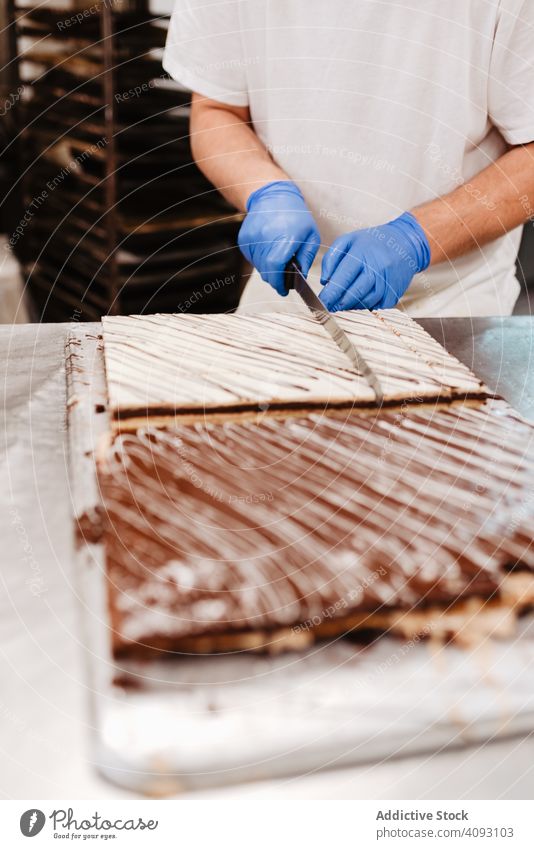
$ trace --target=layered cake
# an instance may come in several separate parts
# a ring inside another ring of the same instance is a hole
[[[379,377],[386,401],[377,409],[373,392],[314,318],[281,314],[266,316],[176,316],[108,317],[103,321],[103,337],[72,338],[68,356],[70,433],[77,459],[73,491],[79,544],[103,550],[113,650],[117,657],[171,656],[181,653],[302,649],[317,640],[367,633],[388,632],[464,640],[513,628],[516,614],[533,602],[534,429],[501,400],[491,398],[481,382],[408,317],[394,310],[379,313],[355,312],[335,315]],[[97,444],[97,480],[94,471],[94,451]]]
[[[103,318],[105,359],[111,418],[124,428],[156,423],[163,426],[186,417],[194,421],[199,415],[223,418],[235,412],[253,411],[375,406],[375,393],[331,339],[324,327],[312,317],[274,313],[255,316],[231,315],[168,315],[112,317]],[[379,312],[359,311],[336,314],[336,318],[378,377],[387,404],[485,397],[487,390],[475,376],[411,319],[396,309]]]

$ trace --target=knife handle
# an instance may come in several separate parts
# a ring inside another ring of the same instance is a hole
[[[284,281],[287,292],[288,292],[295,288],[295,277],[296,273],[300,273],[300,268],[294,256],[288,263],[286,267],[285,272]]]

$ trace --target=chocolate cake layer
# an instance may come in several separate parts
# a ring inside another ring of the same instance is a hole
[[[314,627],[355,616],[360,627],[390,610],[419,610],[472,597],[497,597],[507,569],[534,569],[534,429],[501,401],[491,401],[478,408],[384,410],[378,417],[352,413],[331,418],[316,414],[286,420],[185,426],[166,431],[148,430],[117,436],[99,461],[99,479],[107,520],[105,539],[111,618],[117,654],[136,646],[171,649],[192,638]]]
[[[111,415],[122,420],[147,414],[183,413],[300,406],[376,405],[375,393],[362,376],[355,372],[350,361],[336,346],[322,325],[312,317],[276,313],[256,316],[230,315],[199,315],[109,316],[103,318],[106,370]],[[356,311],[336,314],[336,319],[359,349],[380,380],[386,403],[484,396],[488,391],[474,375],[410,318],[396,309],[378,312]]]

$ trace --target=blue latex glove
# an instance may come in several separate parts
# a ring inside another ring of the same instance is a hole
[[[409,213],[405,213],[398,218],[382,226],[351,232],[336,239],[323,258],[321,278],[324,288],[320,295],[323,304],[331,311],[366,308],[381,309],[394,307],[407,289],[414,275],[426,269],[430,262],[430,249],[426,235],[415,217]]]
[[[295,256],[304,275],[308,273],[320,244],[320,236],[314,220],[298,187],[290,181],[274,181],[262,187],[251,194],[247,202],[247,213],[238,235],[238,245],[247,259],[259,272],[262,278],[267,282],[280,294],[285,296],[287,292],[284,281],[284,272],[289,261]]]

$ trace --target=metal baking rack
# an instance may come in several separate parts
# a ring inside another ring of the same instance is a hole
[[[108,313],[215,312],[235,309],[246,278],[236,242],[240,217],[209,184],[192,161],[188,131],[190,93],[179,88],[162,70],[161,61],[168,17],[151,15],[148,0],[112,1],[92,5],[73,2],[49,6],[7,0],[5,16],[14,22],[15,37],[11,39],[12,69],[17,69],[22,93],[16,112],[18,127],[16,138],[23,169],[10,194],[18,200],[9,217],[15,252],[21,262],[37,318],[44,320],[95,320]]]

